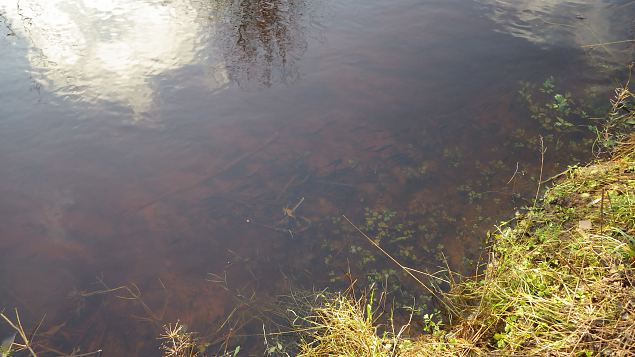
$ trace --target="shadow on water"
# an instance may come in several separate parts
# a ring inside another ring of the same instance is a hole
[[[557,90],[584,99],[588,87],[605,96],[605,73],[597,74],[581,49],[565,42],[535,41],[515,30],[525,21],[514,11],[488,1],[475,4],[462,1],[328,1],[315,5],[301,0],[171,1],[1,0],[0,10],[9,26],[2,28],[0,59],[0,216],[0,308],[19,307],[25,320],[34,323],[47,312],[41,338],[57,348],[82,347],[82,352],[103,348],[108,356],[156,355],[161,324],[180,320],[214,344],[213,349],[262,348],[261,326],[236,318],[235,307],[256,317],[251,307],[294,287],[306,289],[345,286],[353,276],[362,284],[389,280],[396,298],[409,302],[416,298],[422,308],[427,299],[340,218],[344,213],[405,264],[435,271],[445,258],[457,270],[477,258],[484,232],[502,216],[532,201],[539,169],[538,134],[547,139],[545,176],[586,155],[588,134],[578,121],[571,131],[550,131],[532,117],[518,91],[521,79],[536,83],[534,101],[552,100],[539,87],[551,74],[557,77]],[[562,17],[585,11],[586,7],[569,4]],[[546,19],[548,6],[534,10]]]

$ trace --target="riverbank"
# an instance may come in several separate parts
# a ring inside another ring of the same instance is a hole
[[[394,326],[392,315],[380,317],[373,298],[356,298],[343,294],[331,296],[319,304],[305,321],[310,325],[309,332],[301,332],[300,356],[324,356],[329,355],[362,356],[514,355],[591,356],[635,354],[635,194],[635,136],[630,135],[635,118],[633,111],[633,94],[627,89],[618,89],[612,109],[598,134],[596,149],[610,147],[612,153],[584,167],[572,167],[543,184],[551,186],[522,213],[517,213],[515,218],[496,227],[488,238],[491,243],[482,273],[475,277],[463,277],[453,273],[448,274],[449,291],[439,293],[448,318],[444,322],[426,314],[417,325],[414,320],[402,328]],[[404,337],[406,331],[417,335],[417,326],[423,326],[422,336],[413,339]]]

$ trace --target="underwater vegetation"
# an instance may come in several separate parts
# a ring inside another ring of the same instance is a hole
[[[360,297],[353,294],[336,294],[318,302],[306,318],[314,328],[308,332],[299,331],[301,356],[343,355],[395,356],[482,355],[541,355],[562,356],[631,355],[635,353],[635,230],[635,137],[633,133],[635,96],[626,86],[617,90],[605,120],[594,128],[596,136],[593,146],[597,153],[608,155],[586,166],[574,165],[560,174],[545,181],[554,183],[534,204],[517,213],[514,218],[498,225],[488,236],[489,247],[486,260],[476,275],[466,276],[447,270],[444,276],[432,276],[450,285],[446,291],[433,284],[442,300],[440,307],[451,306],[441,314],[412,315],[404,324],[397,325],[392,309],[380,309],[376,307],[372,288]],[[567,116],[573,112],[568,96],[554,96],[553,103],[536,110],[538,120],[547,110],[563,114],[559,119],[545,121],[546,125],[566,130],[574,127]],[[386,224],[394,218],[393,212],[367,212],[363,228],[379,243],[389,240],[391,235]],[[553,80],[548,80],[542,88],[546,94],[553,94]],[[354,254],[360,254],[361,248],[352,248]]]

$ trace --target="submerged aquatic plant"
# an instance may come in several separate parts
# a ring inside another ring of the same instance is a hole
[[[541,356],[635,356],[635,199],[635,136],[628,126],[610,126],[624,131],[611,133],[611,137],[620,138],[612,157],[585,167],[573,166],[563,173],[540,183],[556,181],[541,198],[511,221],[502,224],[488,237],[491,245],[486,263],[476,277],[464,277],[449,271],[450,290],[442,294],[444,305],[456,319],[447,327],[428,314],[414,318],[413,325],[418,322],[427,333],[415,340],[406,339],[402,334],[385,336],[379,329],[378,321],[371,320],[362,300],[337,294],[317,307],[310,338],[303,348],[307,356],[340,355],[399,356],[464,356],[468,355]],[[635,112],[621,108],[620,123],[635,122]],[[615,103],[623,102],[624,95],[628,89],[618,90]],[[552,90],[548,82],[544,91]],[[363,348],[351,350],[351,346]]]
[[[556,92],[556,86],[554,77],[550,76],[538,89],[536,85],[528,82],[521,82],[521,88],[519,92],[520,97],[524,100],[530,112],[531,118],[538,122],[543,129],[556,132],[566,132],[576,130],[575,122],[580,122],[588,119],[588,115],[577,102],[574,101],[572,94],[567,92],[561,93]]]

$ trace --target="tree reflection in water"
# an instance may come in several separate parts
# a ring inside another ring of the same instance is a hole
[[[285,83],[295,80],[298,76],[297,62],[307,48],[307,43],[305,35],[308,12],[308,6],[304,0],[223,0],[217,3],[218,15],[223,19],[221,35],[218,39],[223,49],[225,64],[231,80],[242,86],[248,86],[252,83],[267,87],[280,82]]]

